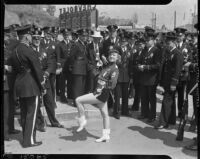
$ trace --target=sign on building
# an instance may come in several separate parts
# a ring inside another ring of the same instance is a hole
[[[95,30],[98,26],[98,10],[96,9],[96,5],[92,6],[93,5],[77,5],[73,7],[71,7],[60,9],[60,13],[59,17],[60,27],[63,28],[69,28],[75,30],[82,28],[86,29],[90,29]]]

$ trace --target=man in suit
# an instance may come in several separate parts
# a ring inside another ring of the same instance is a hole
[[[183,106],[184,96],[184,92],[186,89],[186,87],[188,79],[189,71],[187,66],[185,66],[184,65],[187,65],[188,62],[191,62],[191,58],[192,58],[191,52],[187,43],[185,41],[184,43],[185,37],[185,33],[187,30],[183,28],[176,28],[174,29],[177,35],[177,47],[178,49],[182,54],[184,58],[184,63],[178,85],[177,87],[178,97],[178,117],[181,117],[181,111]]]
[[[54,66],[55,60],[55,59],[53,55],[46,52],[46,51],[40,44],[40,40],[41,32],[40,32],[36,30],[32,32],[32,41],[34,53],[37,55],[40,61],[41,67],[43,72],[43,76],[46,80],[45,82],[46,94],[42,96],[42,98],[44,105],[45,108],[50,122],[52,127],[56,127],[63,128],[63,127],[58,121],[55,116],[55,102],[54,100],[50,82],[50,74],[55,68],[55,64]],[[40,109],[38,109],[38,111],[36,123],[36,129],[42,132],[46,132],[45,131],[44,125],[45,125],[43,117]]]
[[[74,100],[78,97],[84,94],[85,94],[85,86],[87,70],[87,52],[86,43],[88,34],[86,30],[87,29],[81,29],[77,31],[78,37],[74,42],[71,48],[70,53],[70,61],[72,77],[72,88],[73,98]]]
[[[68,101],[65,95],[66,85],[66,79],[68,83],[70,79],[71,78],[69,72],[69,64],[68,66],[69,61],[69,57],[71,49],[72,44],[71,39],[71,30],[69,29],[65,29],[62,31],[64,39],[60,42],[58,44],[55,49],[57,61],[57,68],[62,68],[62,71],[60,75],[57,75],[57,92],[60,97],[60,101],[64,103],[67,103]],[[67,96],[70,96],[70,94],[67,94]]]
[[[87,48],[87,54],[88,64],[88,68],[86,84],[86,92],[92,92],[94,90],[95,86],[95,80],[98,74],[98,72],[100,68],[103,64],[100,58],[100,54],[102,47],[101,43],[100,42],[103,37],[101,35],[99,31],[95,31],[93,35],[91,35],[92,39],[92,43],[89,44]]]
[[[159,72],[160,65],[161,59],[161,53],[160,53],[158,48],[156,47],[155,46],[155,41],[154,43],[155,37],[154,31],[152,28],[151,30],[149,29],[151,31],[147,32],[147,36],[146,41],[147,41],[146,45],[146,49],[143,53],[142,58],[142,63],[138,68],[140,71],[140,79],[139,83],[141,87],[141,116],[137,117],[140,119],[148,118],[147,122],[151,122],[155,121],[156,117],[156,88],[158,84]]]
[[[177,87],[182,68],[183,64],[183,57],[179,50],[176,47],[176,36],[174,32],[168,32],[166,36],[167,50],[165,54],[164,61],[161,67],[162,67],[161,76],[161,80],[160,84],[164,89],[164,94],[160,116],[158,122],[155,124],[155,128],[158,129],[168,128],[170,123],[171,124],[176,124],[176,110],[175,95],[176,87]]]
[[[19,98],[21,114],[21,123],[22,127],[23,139],[22,145],[24,148],[28,147],[37,146],[42,144],[42,142],[37,142],[36,139],[36,130],[35,128],[36,116],[39,103],[39,97],[44,90],[45,90],[44,85],[44,80],[43,78],[39,60],[33,49],[29,46],[32,42],[32,38],[30,34],[31,25],[27,25],[18,29],[17,31],[20,41],[20,43],[13,54],[12,59],[12,67],[15,72],[16,72],[17,76],[15,82],[14,93],[15,97]]]

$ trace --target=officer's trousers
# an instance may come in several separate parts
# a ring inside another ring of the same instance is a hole
[[[36,131],[35,127],[37,111],[39,103],[39,96],[33,96],[31,97],[21,97],[19,98],[21,113],[21,122],[23,137],[23,141],[22,143],[25,147],[27,145],[34,144],[36,136]]]
[[[146,86],[147,85],[142,85],[140,86],[141,90],[141,115],[145,117],[145,118],[154,119],[156,118],[156,87],[158,86],[154,85]]]
[[[114,90],[114,99],[115,97],[114,108],[113,113],[116,114],[120,114],[120,110],[121,112],[121,114],[124,115],[128,115],[128,89],[129,83],[127,82],[118,82]],[[122,95],[122,108],[120,105],[120,98]]]
[[[164,126],[169,125],[167,124],[172,124],[172,125],[176,124],[176,110],[175,95],[175,91],[170,91],[169,88],[165,88],[165,91],[162,103],[161,113],[160,114],[159,123]]]

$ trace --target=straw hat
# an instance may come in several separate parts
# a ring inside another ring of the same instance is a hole
[[[101,38],[104,36],[102,36],[100,31],[94,31],[94,34],[90,36],[92,37]]]

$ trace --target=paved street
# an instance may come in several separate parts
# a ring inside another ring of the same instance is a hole
[[[44,142],[41,146],[23,149],[19,142],[22,139],[21,134],[10,136],[14,139],[10,142],[5,142],[5,150],[7,153],[20,154],[89,154],[142,154],[167,155],[174,159],[193,159],[197,158],[197,153],[183,149],[184,146],[192,142],[192,138],[196,136],[196,134],[191,132],[187,132],[188,126],[187,124],[183,142],[177,141],[175,140],[177,131],[178,121],[177,125],[166,130],[155,130],[152,125],[148,124],[145,120],[138,120],[136,115],[139,115],[139,112],[134,112],[132,117],[122,117],[118,120],[110,116],[111,124],[111,139],[109,143],[95,143],[95,139],[101,136],[102,128],[102,120],[99,112],[96,108],[89,105],[86,106],[87,112],[88,123],[86,127],[81,133],[76,133],[75,131],[78,125],[75,119],[77,113],[75,108],[69,105],[59,103],[58,101],[58,106],[56,110],[56,115],[61,124],[65,125],[65,128],[57,128],[47,127],[47,132],[37,132],[37,140]],[[191,97],[189,99],[190,104],[189,109],[189,117],[193,113]],[[18,117],[16,115],[16,128],[21,130],[17,119]],[[161,104],[159,103],[157,107],[157,112],[160,112]],[[133,100],[129,100],[130,106]],[[159,95],[158,98],[162,98]]]

